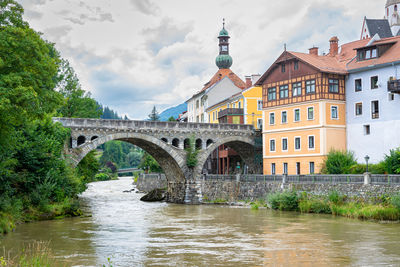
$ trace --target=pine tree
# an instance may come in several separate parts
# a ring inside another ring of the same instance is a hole
[[[159,121],[160,119],[159,113],[158,112],[155,106],[154,106],[151,113],[148,116],[149,120],[152,121]]]

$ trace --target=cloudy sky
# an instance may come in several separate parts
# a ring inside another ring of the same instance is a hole
[[[218,45],[217,35],[222,26],[222,18],[226,18],[226,27],[231,37],[230,53],[233,58],[234,63],[231,69],[242,78],[246,75],[258,73],[262,74],[279,55],[285,42],[288,49],[306,53],[311,46],[318,46],[323,53],[329,50],[328,38],[337,35],[342,43],[359,39],[363,17],[380,18],[384,16],[385,0],[202,0],[17,0],[25,7],[25,18],[35,30],[42,32],[45,38],[55,43],[62,56],[70,61],[79,77],[84,89],[90,91],[95,99],[132,119],[144,119],[155,104],[159,110],[182,103],[201,88],[217,70],[215,59],[218,53]]]

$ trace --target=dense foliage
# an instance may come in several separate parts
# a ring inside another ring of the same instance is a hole
[[[350,173],[350,169],[352,166],[357,164],[357,163],[352,152],[346,151],[341,151],[331,150],[323,164],[322,171],[323,173],[330,174],[341,174]]]

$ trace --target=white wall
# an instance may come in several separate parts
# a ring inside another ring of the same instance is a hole
[[[347,148],[354,152],[359,162],[364,162],[365,155],[369,155],[371,159],[371,163],[375,163],[381,161],[386,153],[387,155],[390,149],[400,147],[400,95],[395,93],[393,101],[389,101],[389,94],[387,88],[387,82],[390,77],[396,77],[396,69],[397,71],[397,78],[400,78],[400,66],[391,66],[383,68],[370,70],[357,73],[353,73],[348,76],[346,83],[346,109],[347,131]],[[371,112],[371,101],[379,100],[379,119],[372,119]],[[363,103],[363,113],[359,116],[355,116],[355,103]],[[378,76],[378,83],[379,87],[376,89],[371,89],[371,85],[370,78],[373,76]],[[362,92],[355,92],[355,80],[362,78]],[[370,125],[370,135],[364,135],[364,125]]]
[[[242,90],[235,85],[229,78],[226,77],[212,87],[210,89],[207,93],[208,97],[208,107],[210,107],[228,98],[233,95],[242,91]]]

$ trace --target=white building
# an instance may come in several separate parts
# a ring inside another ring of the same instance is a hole
[[[376,36],[370,40],[362,40],[356,42],[357,57],[347,64],[347,69],[349,73],[346,83],[346,107],[347,129],[347,146],[348,150],[353,151],[358,161],[363,162],[366,155],[370,156],[371,162],[376,163],[384,159],[384,155],[389,153],[390,149],[400,147],[400,79],[400,45],[400,36],[382,39]]]
[[[245,89],[246,85],[237,75],[230,70],[230,68],[233,62],[232,58],[229,54],[229,35],[223,25],[223,27],[218,36],[219,42],[219,54],[216,59],[216,64],[219,69],[215,75],[204,86],[199,92],[195,94],[188,100],[186,102],[188,106],[188,122],[202,122],[207,123],[208,119],[207,108]]]

